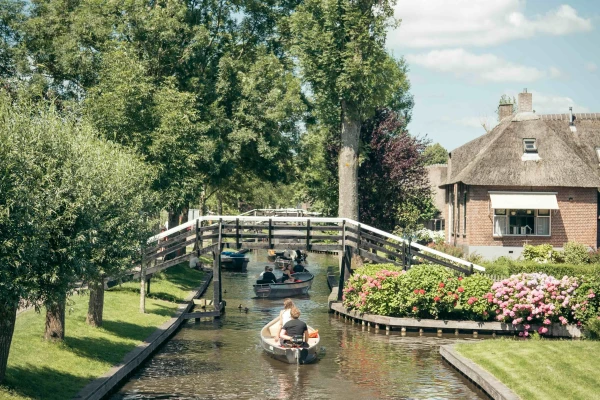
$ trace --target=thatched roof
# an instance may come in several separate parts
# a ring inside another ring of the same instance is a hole
[[[490,132],[452,151],[448,167],[447,184],[462,182],[469,185],[518,186],[537,186],[600,187],[600,166],[596,148],[600,148],[600,114],[575,114],[576,131],[572,132],[569,126],[569,114],[539,115],[531,113],[519,113],[514,116],[506,118]],[[523,161],[523,138],[535,138],[540,159],[536,161]]]

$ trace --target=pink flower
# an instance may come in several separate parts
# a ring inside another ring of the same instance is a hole
[[[446,285],[442,282],[440,282],[438,286],[441,288],[444,288],[445,286]]]
[[[461,293],[464,292],[464,288],[462,287],[458,287],[457,291]]]

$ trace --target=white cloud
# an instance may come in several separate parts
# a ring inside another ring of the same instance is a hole
[[[591,112],[587,107],[577,104],[572,98],[563,96],[549,95],[543,94],[532,90],[532,97],[533,107],[536,111],[536,113],[543,114],[569,113],[569,107],[573,107],[573,112],[580,113]]]
[[[388,42],[390,47],[403,46],[418,47],[488,46],[507,42],[512,40],[532,37],[538,35],[560,36],[578,32],[590,31],[592,27],[591,19],[586,19],[578,15],[577,10],[568,5],[562,5],[557,8],[538,15],[528,16],[524,14],[526,0],[422,0],[420,1],[399,1],[395,8],[395,17],[403,20],[399,27],[389,33]]]
[[[585,68],[590,72],[595,72],[598,68],[598,67],[595,63],[591,62],[589,62],[585,64]]]
[[[483,54],[479,55],[468,52],[463,49],[449,49],[445,50],[434,50],[427,53],[415,54],[407,54],[406,58],[408,62],[420,66],[442,72],[452,73],[456,76],[466,78],[470,80],[493,82],[531,82],[548,76],[555,77],[560,75],[560,71],[556,68],[552,67],[547,71],[542,70],[535,68],[509,62],[492,54]]]

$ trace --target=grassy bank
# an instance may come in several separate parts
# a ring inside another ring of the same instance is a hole
[[[520,340],[489,340],[473,344],[461,344],[456,347],[459,353],[472,360],[491,373],[524,399],[600,399],[600,357],[600,342],[588,341]]]
[[[183,300],[193,288],[199,286],[203,274],[180,264],[152,279],[151,295],[146,304],[147,314],[139,314],[139,283],[131,282],[107,291],[105,297],[104,320],[103,327],[98,329],[89,327],[85,322],[89,297],[85,294],[72,296],[67,307],[66,326],[66,338],[62,344],[50,343],[43,340],[44,324],[44,310],[39,314],[34,311],[26,312],[18,316],[9,358],[7,374],[4,385],[0,386],[0,399],[67,399],[72,397],[84,386],[122,360],[125,355],[139,344],[159,326],[170,318],[177,308],[177,301]]]

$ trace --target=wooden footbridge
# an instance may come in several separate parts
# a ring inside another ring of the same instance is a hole
[[[221,253],[224,248],[235,249],[281,249],[337,252],[341,258],[337,300],[341,300],[344,283],[352,273],[352,256],[357,255],[378,263],[388,263],[408,269],[415,256],[425,261],[456,270],[467,275],[471,274],[474,270],[485,271],[483,267],[438,251],[389,233],[347,218],[327,218],[312,216],[288,216],[293,214],[300,215],[300,210],[252,210],[245,215],[231,216],[204,216],[175,227],[150,238],[143,252],[143,262],[136,277],[149,275],[188,260],[195,256],[209,255],[213,261],[213,299],[214,311],[210,309],[211,315],[224,310],[221,282]]]

